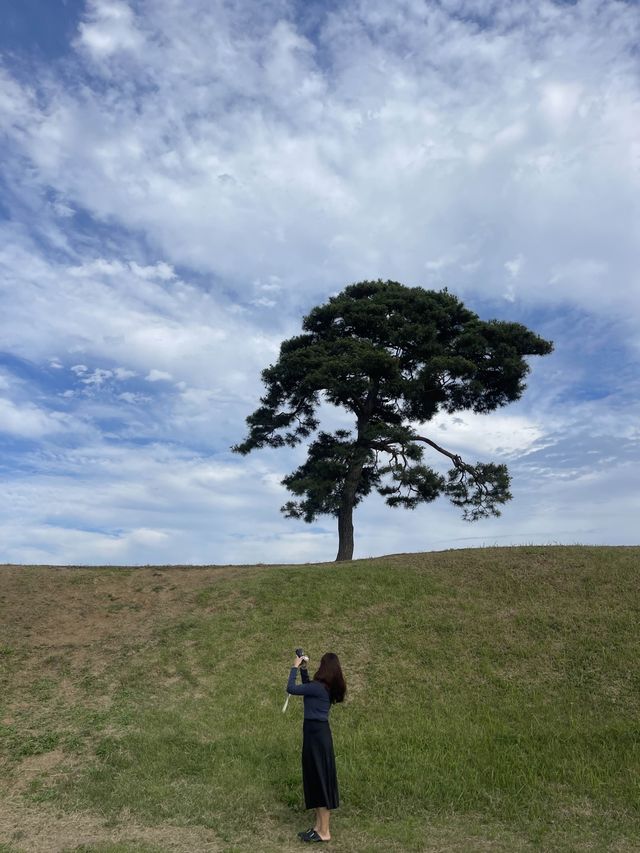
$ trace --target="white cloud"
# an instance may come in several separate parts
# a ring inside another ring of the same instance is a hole
[[[528,262],[525,282],[529,299],[581,298],[596,310],[611,310],[611,293],[630,310],[638,307],[638,289],[631,286],[637,262],[625,211],[635,207],[639,188],[634,128],[638,120],[637,82],[631,53],[640,33],[632,7],[595,1],[559,6],[552,3],[511,4],[508,12],[493,5],[485,29],[475,22],[478,12],[456,12],[433,5],[427,15],[408,3],[396,10],[381,2],[351,2],[327,14],[315,46],[275,7],[266,6],[250,27],[241,7],[160,2],[144,7],[145,41],[128,5],[104,0],[94,4],[80,34],[83,45],[93,32],[93,54],[114,57],[102,85],[69,91],[51,79],[47,105],[40,110],[27,91],[10,82],[10,109],[21,116],[20,142],[41,180],[56,187],[62,198],[144,233],[162,256],[226,278],[247,293],[264,274],[276,275],[286,288],[315,292],[359,278],[379,275],[413,283],[457,285],[463,270],[484,262],[463,286],[501,295],[500,270],[517,234]],[[608,298],[597,288],[582,289],[572,278],[552,279],[566,252],[609,266]],[[137,59],[118,60],[118,50],[135,42]],[[132,80],[146,86],[142,102],[131,94]],[[450,265],[433,267],[434,258],[452,258]]]
[[[465,412],[458,416],[438,415],[426,428],[427,436],[452,452],[474,456],[469,461],[473,464],[477,459],[484,461],[498,457],[507,460],[511,457],[521,456],[532,448],[538,446],[550,429],[547,416],[544,421],[506,411],[482,415],[471,412]],[[424,426],[420,432],[426,432]]]
[[[137,375],[135,372],[122,367],[118,367],[113,370],[113,374],[118,380],[123,381],[133,378]]]
[[[37,439],[53,433],[58,433],[68,428],[70,422],[64,413],[45,411],[30,403],[19,405],[7,398],[0,398],[0,432],[11,434],[19,438]]]
[[[259,380],[259,372],[277,352],[283,330],[293,329],[300,322],[277,317],[275,329],[266,332],[255,326],[256,318],[245,314],[232,303],[173,275],[163,263],[143,268],[130,263],[99,258],[73,265],[47,259],[32,241],[14,234],[0,251],[0,295],[7,309],[0,317],[0,327],[5,347],[19,356],[40,361],[57,349],[60,359],[83,358],[69,368],[89,387],[112,379],[123,381],[139,374],[151,381],[175,378],[192,386],[205,387],[212,382],[237,396],[251,395]],[[93,365],[86,363],[90,353]],[[0,239],[5,235],[0,224]]]
[[[112,371],[107,369],[97,368],[88,375],[81,379],[81,383],[91,386],[101,386],[109,379],[111,379],[114,375]]]
[[[504,263],[504,267],[512,278],[518,278],[524,264],[524,258],[522,254],[521,254],[516,257]]]
[[[141,404],[151,402],[151,398],[145,395],[139,393],[131,392],[123,392],[118,395],[118,399],[120,399],[127,403],[132,404]]]
[[[0,120],[7,134],[1,150],[9,216],[0,223],[0,331],[5,349],[32,379],[1,375],[0,427],[8,437],[28,437],[39,446],[23,461],[31,476],[8,478],[2,537],[7,558],[72,562],[232,562],[333,558],[335,539],[333,518],[312,528],[280,518],[277,507],[286,497],[279,480],[304,451],[261,454],[228,462],[228,446],[242,437],[244,418],[258,402],[260,370],[276,359],[280,340],[298,332],[302,312],[356,279],[382,277],[435,288],[446,285],[469,303],[501,304],[511,316],[542,316],[560,346],[535,372],[524,400],[504,412],[434,420],[425,432],[467,458],[505,460],[513,467],[515,500],[502,519],[469,527],[443,502],[415,513],[391,512],[374,499],[358,511],[357,538],[359,554],[439,546],[576,537],[591,541],[624,541],[635,528],[619,460],[632,467],[637,417],[625,345],[638,340],[635,318],[640,308],[636,236],[639,191],[637,51],[640,21],[632,4],[585,0],[575,4],[446,0],[436,4],[359,0],[327,5],[312,32],[305,24],[306,4],[92,0],[85,9],[74,46],[63,65],[42,66],[29,84],[0,67]],[[594,438],[571,442],[587,424]],[[605,351],[612,367],[591,361]],[[594,316],[610,318],[611,326],[596,327]]]
[[[86,49],[94,58],[99,60],[107,58],[118,52],[140,50],[143,45],[143,38],[136,26],[132,10],[128,4],[122,0],[89,0],[88,20],[80,24],[78,40],[80,46]]]
[[[552,269],[550,280],[550,284],[560,284],[569,281],[578,287],[588,285],[592,282],[597,286],[602,286],[609,271],[607,264],[600,261],[587,258],[574,258]]]
[[[235,562],[252,561],[261,543],[269,548],[269,559],[286,559],[290,540],[300,535],[305,543],[304,554],[312,554],[317,544],[305,525],[284,526],[277,507],[285,489],[269,506],[265,504],[255,484],[271,474],[263,459],[209,458],[159,444],[140,446],[113,445],[99,439],[41,457],[37,451],[26,458],[38,474],[8,479],[2,493],[3,540],[2,559],[64,563],[213,562]],[[252,517],[251,531],[246,529],[246,516]]]
[[[145,377],[147,381],[151,382],[164,381],[168,381],[172,379],[172,375],[169,373],[164,371],[158,370],[154,368]]]
[[[549,82],[542,88],[541,99],[541,108],[546,118],[559,130],[564,129],[574,117],[579,105],[582,87],[576,84]]]

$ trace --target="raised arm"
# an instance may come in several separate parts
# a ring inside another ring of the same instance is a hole
[[[315,682],[309,681],[307,675],[307,681],[300,684],[296,684],[296,680],[298,669],[297,667],[292,667],[290,672],[286,690],[290,695],[319,695],[319,690],[317,689],[323,690],[322,686]]]

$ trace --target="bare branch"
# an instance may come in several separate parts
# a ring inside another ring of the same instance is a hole
[[[473,476],[476,474],[476,469],[464,462],[460,456],[452,453],[440,446],[430,439],[422,436],[414,435],[413,440],[421,441],[429,445],[452,460],[456,468],[461,471],[465,471]]]

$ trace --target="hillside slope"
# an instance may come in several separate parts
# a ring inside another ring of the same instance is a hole
[[[331,711],[342,803],[331,824],[336,851],[409,851],[640,850],[640,635],[640,548],[576,547],[501,548],[393,556],[350,563],[291,566],[97,568],[0,567],[0,751],[0,853],[51,851],[288,851],[301,847],[294,834],[310,824],[303,810],[300,771],[301,702],[294,698],[283,716],[284,687],[295,646],[303,645],[315,663],[327,649],[340,654],[349,688],[347,702]]]

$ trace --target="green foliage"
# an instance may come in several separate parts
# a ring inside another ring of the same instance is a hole
[[[471,520],[500,513],[498,507],[510,498],[507,467],[484,462],[471,466],[416,431],[413,425],[429,422],[440,410],[449,413],[466,410],[485,414],[520,398],[529,368],[525,356],[549,354],[553,345],[518,323],[482,320],[445,289],[438,292],[404,286],[396,282],[367,281],[352,285],[313,310],[303,319],[303,334],[282,342],[279,360],[261,373],[267,390],[255,412],[247,418],[249,435],[232,449],[243,454],[262,447],[293,446],[312,435],[319,426],[317,410],[323,400],[346,410],[354,415],[354,431],[321,432],[310,445],[306,462],[282,481],[297,499],[282,507],[287,516],[313,521],[320,514],[338,515],[342,509],[354,507],[375,488],[391,505],[413,508],[444,493]],[[454,461],[447,480],[421,460],[425,444]]]
[[[282,509],[288,517],[301,518],[310,523],[319,514],[337,514],[350,462],[353,456],[353,442],[349,440],[349,432],[339,429],[334,435],[322,432],[309,448],[307,459],[304,464],[281,481],[294,494],[302,497],[298,502],[288,502]],[[373,456],[371,452],[366,452],[366,460],[370,463],[363,466],[354,501],[354,505],[360,502],[380,480],[380,474],[372,464]]]
[[[508,490],[510,479],[506,466],[477,462],[473,469],[474,474],[470,476],[467,469],[453,468],[448,473],[448,481],[444,490],[454,505],[463,509],[463,516],[465,520],[474,521],[487,515],[486,505],[489,501],[493,507],[491,511],[495,516],[500,514],[494,505],[505,502],[512,497]]]

